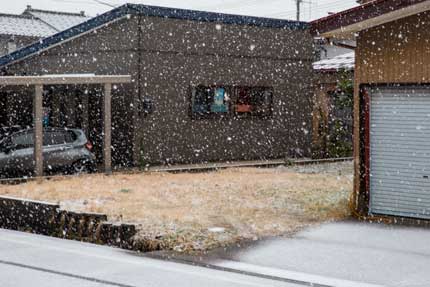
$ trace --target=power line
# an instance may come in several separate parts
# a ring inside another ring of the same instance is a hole
[[[98,0],[92,0],[95,2],[99,4],[107,6],[112,8],[116,8],[117,6],[114,5],[104,1]]]
[[[266,13],[251,13],[254,14],[259,14],[264,17],[276,17],[289,19],[295,17],[296,19],[300,19],[302,15],[302,4],[309,4],[309,18],[311,18],[313,10],[319,11],[323,9],[328,10],[332,9],[337,10],[341,10],[345,8],[351,7],[353,0],[348,1],[342,0],[336,0],[319,5],[311,0],[266,0],[263,8],[267,8],[268,4],[267,2],[272,2],[268,5],[274,7],[279,7],[277,2],[291,1],[296,3],[296,9],[265,14]],[[196,9],[209,11],[214,10],[228,13],[228,10],[236,10],[240,7],[241,14],[247,10],[256,10],[261,3],[261,0],[251,0],[245,1],[241,0],[221,1],[227,4],[209,5],[197,5],[201,1],[196,0],[194,1],[184,1],[189,3],[189,7]],[[110,8],[115,8],[119,6],[118,2],[128,2],[124,0],[53,0],[51,1],[59,2],[80,4],[99,5],[106,6]],[[141,0],[138,2],[144,3],[147,1]]]
[[[344,3],[346,2],[344,0],[340,0],[329,3],[322,5],[317,5],[318,9],[336,8],[342,8],[337,4]],[[288,10],[290,11],[286,11],[274,13],[268,14],[273,16],[282,15],[288,15],[296,13],[296,10]],[[346,5],[349,6],[349,4]]]
[[[240,3],[245,1],[240,1],[235,0],[237,1],[233,1],[233,3],[225,4],[212,5],[208,6],[203,6],[206,7],[202,9],[206,9],[218,8],[222,7],[224,9],[226,9],[250,7],[257,5],[261,3],[261,0],[251,0],[244,2],[246,3]]]
[[[345,0],[340,0],[342,1],[337,0],[330,3],[322,4],[324,5],[319,5],[317,4],[315,8],[319,10],[324,9],[334,9],[338,10],[339,9],[341,10],[345,8],[350,7],[352,3],[345,3]],[[297,9],[293,10],[291,10],[280,12],[267,14],[264,16],[269,17],[288,17],[286,16],[292,17],[297,14]],[[345,4],[343,5],[338,5],[340,4]]]
[[[118,6],[114,6],[116,5],[104,1],[96,0],[53,0],[51,1],[65,3],[82,4],[99,5],[107,6],[111,8],[115,8]]]

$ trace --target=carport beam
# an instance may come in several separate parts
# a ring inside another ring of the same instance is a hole
[[[106,83],[104,87],[104,107],[103,111],[104,121],[104,135],[103,139],[104,149],[104,169],[106,174],[112,174],[112,170],[111,149],[111,93],[112,87],[110,83]]]
[[[43,128],[43,85],[35,85],[34,104],[34,154],[35,168],[34,172],[36,177],[40,177],[43,176]]]

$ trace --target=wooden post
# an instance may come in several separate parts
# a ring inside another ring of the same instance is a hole
[[[112,170],[111,149],[111,93],[112,87],[110,83],[106,83],[104,87],[104,107],[103,111],[104,129],[103,133],[104,135],[103,139],[104,153],[104,168],[106,174],[112,174]]]
[[[40,177],[43,176],[43,121],[42,123],[43,117],[43,85],[35,85],[34,104],[34,154],[35,168],[34,172],[36,177]]]
[[[81,125],[87,137],[89,138],[89,97],[88,93],[82,93],[81,95],[82,113],[81,119],[82,121]]]

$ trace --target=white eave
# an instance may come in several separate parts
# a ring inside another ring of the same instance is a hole
[[[360,31],[364,30],[394,21],[414,15],[430,10],[430,1],[427,1],[413,5],[391,12],[372,18],[359,22],[346,26],[344,26],[338,29],[326,32],[319,34],[323,37],[327,38],[350,39],[354,39],[356,34]]]

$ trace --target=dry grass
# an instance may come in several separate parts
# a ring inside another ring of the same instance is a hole
[[[140,225],[140,237],[148,240],[159,247],[181,251],[206,249],[244,239],[251,239],[284,234],[311,223],[346,218],[349,214],[347,201],[352,188],[351,163],[331,165],[321,170],[289,168],[257,169],[253,168],[224,170],[215,172],[170,174],[159,173],[130,175],[118,174],[108,177],[101,175],[96,175],[45,181],[41,183],[31,182],[14,186],[0,186],[0,194],[59,203],[65,208],[70,210],[105,213],[114,221],[134,222]]]

